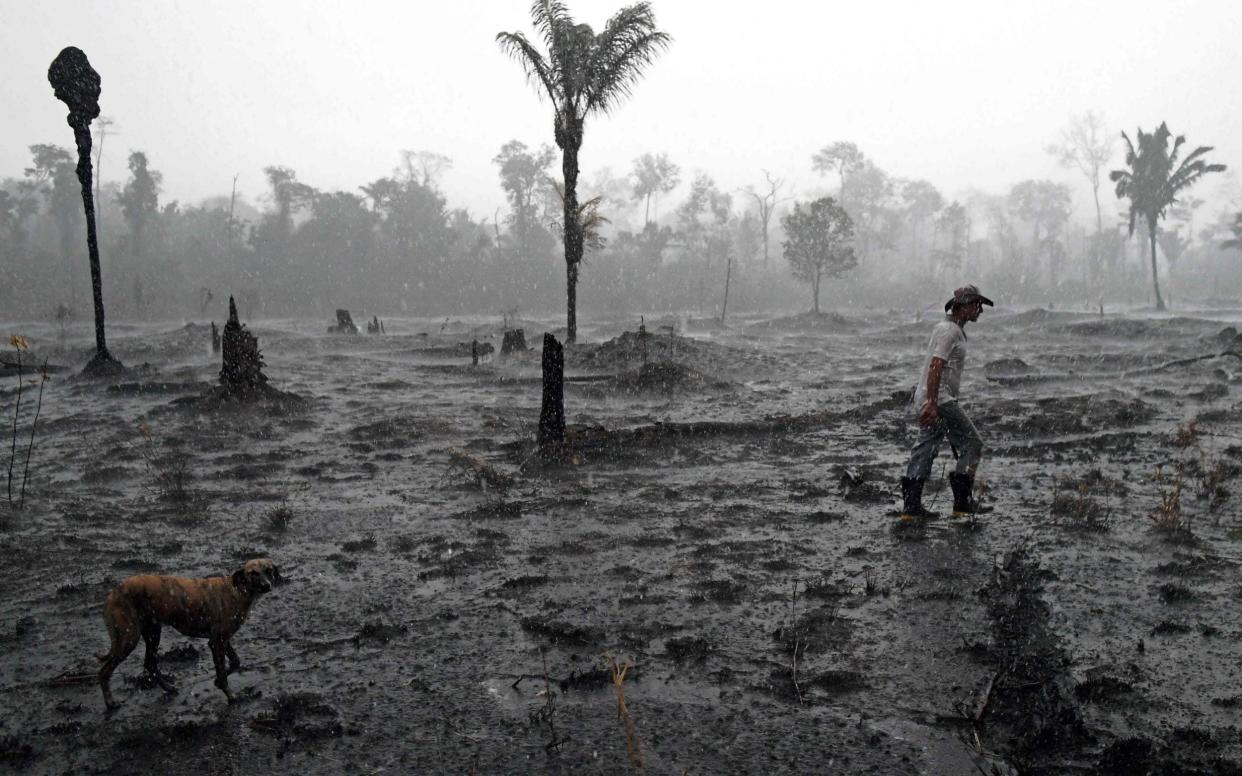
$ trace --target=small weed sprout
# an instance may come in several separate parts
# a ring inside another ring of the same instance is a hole
[[[11,508],[14,504],[13,490],[14,480],[14,470],[17,460],[17,448],[23,389],[25,382],[23,356],[29,349],[29,341],[22,335],[10,335],[10,343],[16,352],[17,372],[17,385],[10,444],[10,455],[7,470],[7,499]],[[24,506],[24,498],[30,470],[30,462],[36,437],[37,425],[41,412],[42,400],[49,377],[46,360],[38,371],[39,378],[30,381],[39,386],[36,407],[25,452],[25,462],[16,506],[20,509]]]
[[[1186,448],[1196,444],[1202,432],[1197,420],[1191,420],[1184,424],[1179,424],[1176,429],[1171,440],[1174,446],[1181,448]]]
[[[843,596],[846,591],[831,577],[826,575],[821,577],[813,578],[803,583],[804,597],[811,598],[827,599]]]
[[[1184,485],[1184,465],[1179,461],[1172,476],[1167,476],[1162,466],[1158,466],[1154,479],[1158,484],[1160,504],[1149,514],[1157,530],[1170,535],[1190,532],[1190,519],[1182,514],[1181,497]]]
[[[556,702],[557,693],[553,688],[548,672],[546,653],[541,647],[540,651],[543,664],[544,689],[538,693],[544,697],[544,704],[529,713],[529,720],[531,725],[547,724],[549,730],[550,740],[545,746],[545,751],[549,753],[559,753],[563,744],[568,741],[568,737],[560,738],[555,727],[554,718],[557,707]]]
[[[268,509],[265,514],[265,523],[268,530],[274,533],[283,533],[287,531],[295,515],[294,511],[287,500],[281,500],[281,503]]]
[[[1086,481],[1069,490],[1055,492],[1049,510],[1051,515],[1057,519],[1057,523],[1068,530],[1087,532],[1108,532],[1112,526],[1112,509],[1106,504],[1102,504],[1090,495],[1090,487]]]
[[[152,483],[150,489],[159,500],[171,503],[187,511],[194,511],[204,506],[204,497],[192,486],[194,478],[191,470],[189,456],[181,452],[164,453],[159,448],[149,424],[143,422],[139,428],[140,437],[139,452]]]
[[[1221,460],[1209,461],[1206,453],[1201,451],[1200,458],[1193,473],[1198,486],[1197,498],[1208,500],[1208,512],[1215,513],[1229,496],[1229,490],[1224,486],[1227,481],[1238,474],[1238,468],[1234,465]]]
[[[869,597],[875,595],[880,592],[877,573],[872,569],[868,569],[864,575],[864,594]]]
[[[23,383],[21,368],[21,360],[22,354],[26,347],[26,339],[18,335],[10,335],[10,342],[16,351],[18,370],[18,379],[11,437],[10,454],[7,475],[7,494],[8,502],[12,507],[13,501],[13,472],[16,459],[16,449],[18,434],[18,422],[20,415]]]

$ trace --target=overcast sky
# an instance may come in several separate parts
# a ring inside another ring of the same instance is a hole
[[[802,197],[829,184],[811,171],[810,155],[833,140],[852,140],[892,175],[929,180],[950,196],[972,186],[998,192],[1024,178],[1047,177],[1072,183],[1080,207],[1089,201],[1090,189],[1043,152],[1074,114],[1096,109],[1117,130],[1151,129],[1163,119],[1193,144],[1215,145],[1211,159],[1242,168],[1242,9],[1236,2],[951,2],[654,0],[656,21],[674,40],[617,112],[589,120],[581,161],[587,175],[605,165],[622,175],[642,152],[665,151],[683,168],[683,179],[705,170],[726,190],[762,181],[763,168],[785,178]],[[104,79],[101,105],[120,133],[106,141],[103,180],[122,180],[128,151],[143,150],[164,177],[164,198],[190,203],[228,192],[234,175],[251,202],[262,203],[264,165],[284,164],[317,189],[350,189],[392,172],[401,149],[433,149],[454,159],[442,182],[451,205],[467,207],[475,217],[488,217],[504,203],[492,157],[512,138],[532,146],[551,141],[551,110],[493,41],[499,30],[531,32],[528,0],[463,0],[459,2],[213,1],[0,0],[0,176],[20,176],[32,143],[53,142],[72,148],[72,136],[45,76],[50,61],[66,44],[81,47]],[[575,17],[598,28],[622,5],[616,0],[568,0]],[[1221,195],[1222,181],[1208,181],[1196,195]]]

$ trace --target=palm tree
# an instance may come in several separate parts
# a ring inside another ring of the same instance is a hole
[[[529,81],[546,92],[554,107],[554,140],[562,152],[564,245],[567,270],[567,344],[576,340],[576,288],[578,269],[584,253],[584,227],[577,198],[578,156],[583,141],[585,118],[592,114],[610,112],[628,95],[648,64],[670,43],[670,36],[656,29],[654,17],[648,2],[640,2],[617,11],[597,36],[589,25],[575,22],[564,3],[553,0],[535,0],[530,11],[534,27],[543,39],[546,55],[538,50],[521,32],[501,32],[495,37],[503,50],[522,65]]]
[[[1163,121],[1156,131],[1149,134],[1137,129],[1137,149],[1126,134],[1121,132],[1126,144],[1125,161],[1130,170],[1113,170],[1109,177],[1116,185],[1116,197],[1129,199],[1129,234],[1133,236],[1137,217],[1141,214],[1147,222],[1151,252],[1151,265],[1157,310],[1165,310],[1158,283],[1156,256],[1158,223],[1170,206],[1175,203],[1177,194],[1190,186],[1207,173],[1224,171],[1227,167],[1222,164],[1209,164],[1202,157],[1213,148],[1200,146],[1178,163],[1179,152],[1186,138],[1178,135],[1169,149],[1171,133]]]

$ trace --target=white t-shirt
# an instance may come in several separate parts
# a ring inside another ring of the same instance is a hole
[[[927,398],[927,385],[928,369],[933,357],[941,358],[946,362],[942,371],[937,400],[938,404],[954,403],[959,398],[961,378],[965,364],[967,339],[962,327],[951,320],[946,319],[935,326],[932,332],[928,347],[928,355],[923,364],[913,402],[915,411],[922,407]]]

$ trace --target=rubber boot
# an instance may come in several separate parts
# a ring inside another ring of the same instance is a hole
[[[975,515],[987,513],[992,511],[992,507],[980,505],[973,496],[974,477],[970,475],[961,473],[951,473],[948,478],[953,495],[953,511],[954,517],[971,517]]]
[[[927,511],[923,506],[921,500],[925,480],[902,477],[901,482],[903,501],[903,509],[899,519],[903,522],[937,517],[935,513]]]

